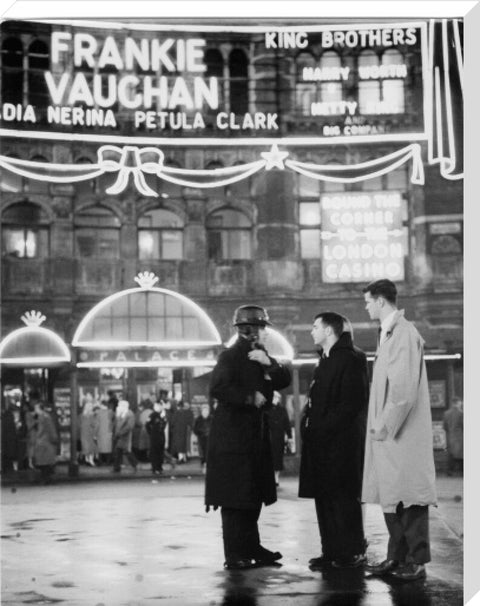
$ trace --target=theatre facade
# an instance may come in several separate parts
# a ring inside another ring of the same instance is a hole
[[[463,395],[463,28],[460,20],[337,21],[300,21],[272,20],[94,22],[82,21],[4,21],[1,25],[1,86],[0,137],[2,261],[2,339],[18,328],[20,315],[33,308],[48,316],[47,324],[74,352],[71,364],[51,371],[46,390],[51,401],[72,398],[72,364],[78,372],[75,397],[121,387],[135,405],[145,394],[163,388],[201,403],[207,397],[208,365],[194,366],[195,355],[182,367],[183,352],[174,364],[129,365],[126,351],[98,341],[91,351],[107,351],[94,367],[82,370],[73,337],[88,313],[104,299],[133,287],[135,277],[146,271],[158,277],[157,287],[189,299],[209,316],[224,345],[232,337],[232,313],[239,304],[254,303],[267,307],[276,329],[291,345],[295,380],[288,397],[297,412],[306,393],[315,355],[310,334],[313,315],[323,310],[336,310],[352,320],[356,343],[372,356],[376,347],[375,327],[365,312],[361,288],[371,280],[387,276],[398,284],[400,305],[425,338],[435,431],[454,395]],[[39,379],[38,369],[2,366],[2,393],[19,386],[26,390]],[[130,310],[129,321],[135,323],[135,309]]]

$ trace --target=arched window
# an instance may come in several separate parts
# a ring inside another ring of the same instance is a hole
[[[383,93],[382,98],[383,102],[388,105],[391,113],[403,113],[405,109],[404,78],[407,76],[406,66],[402,54],[396,50],[390,49],[383,52],[381,65],[384,67],[385,76],[382,82]]]
[[[320,82],[320,101],[325,102],[335,102],[342,101],[342,81],[336,79],[336,73],[340,73],[341,63],[341,57],[334,51],[328,51],[323,53],[320,59],[320,67],[323,74],[330,74],[330,76],[325,75],[325,81]]]
[[[3,213],[1,218],[2,222],[2,255],[11,257],[22,258],[43,258],[49,256],[49,224],[48,217],[41,207],[28,201],[24,201],[9,206]]]
[[[208,253],[209,259],[217,261],[239,259],[251,259],[251,232],[252,226],[248,217],[243,213],[234,209],[228,208],[224,208],[213,212],[206,218]]]
[[[115,259],[119,258],[120,250],[120,221],[109,209],[101,206],[92,207],[85,208],[75,216],[75,256],[79,258],[96,258]]]
[[[30,45],[28,49],[28,102],[34,106],[45,107],[48,105],[49,96],[48,89],[45,79],[44,72],[50,69],[49,49],[46,43],[40,40],[34,40]]]
[[[223,56],[219,50],[212,48],[206,50],[204,57],[204,61],[206,66],[205,77],[207,78],[214,77],[218,79],[219,102],[219,107],[224,107],[225,101],[225,85],[224,62]],[[216,114],[218,110],[213,110],[208,105],[207,111]]]
[[[404,80],[407,74],[406,67],[402,54],[398,50],[389,49],[384,52],[380,60],[379,56],[371,50],[362,51],[358,58],[358,74],[359,78],[358,91],[359,111],[363,114],[395,114],[405,112]]]
[[[240,114],[244,114],[248,112],[249,104],[249,98],[248,63],[248,59],[244,51],[240,49],[233,49],[229,56],[230,93],[230,110],[235,113]]]
[[[183,259],[183,234],[184,222],[177,214],[169,210],[159,208],[148,211],[141,216],[138,223],[138,258],[142,260],[153,259]]]
[[[377,108],[380,101],[380,81],[371,77],[374,72],[372,68],[378,68],[380,63],[379,58],[375,52],[371,50],[365,50],[360,53],[358,59],[358,72],[359,76],[358,91],[358,96],[359,110],[361,114],[374,114],[378,112]]]
[[[315,81],[310,81],[313,77],[314,71],[316,67],[316,61],[312,54],[308,52],[302,52],[297,56],[296,63],[296,106],[301,115],[307,116],[311,115],[311,106],[316,100],[316,93],[317,87]]]
[[[2,61],[2,77],[1,94],[3,103],[23,103],[23,47],[21,42],[18,38],[10,37],[3,41],[1,49]]]

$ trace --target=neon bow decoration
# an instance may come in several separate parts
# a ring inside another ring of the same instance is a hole
[[[63,165],[22,160],[0,155],[0,166],[15,173],[30,178],[57,183],[71,183],[94,178],[105,173],[118,173],[115,182],[105,190],[107,194],[114,195],[124,191],[132,176],[134,185],[142,195],[158,197],[158,193],[146,182],[146,175],[151,175],[180,186],[196,188],[213,188],[228,185],[247,178],[263,169],[269,171],[274,168],[281,170],[289,169],[317,180],[351,183],[373,178],[392,170],[412,159],[411,183],[424,184],[424,175],[420,145],[415,143],[385,156],[358,164],[343,166],[322,165],[295,161],[288,159],[289,153],[278,149],[277,144],[273,144],[270,150],[259,153],[263,159],[237,166],[204,170],[192,170],[166,166],[164,162],[164,154],[159,148],[149,147],[103,145],[97,151],[98,164],[81,164]]]
[[[113,195],[120,193],[127,187],[130,175],[133,176],[134,183],[138,191],[142,194],[148,196],[158,196],[158,194],[146,184],[144,173],[151,174],[159,174],[162,168],[164,159],[164,155],[162,151],[153,147],[147,147],[140,149],[135,146],[125,146],[121,148],[111,145],[105,145],[98,149],[98,165],[102,168],[104,172],[118,172],[117,178],[114,184],[107,189],[106,193]]]

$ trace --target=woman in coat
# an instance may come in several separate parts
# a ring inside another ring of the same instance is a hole
[[[47,484],[51,482],[51,476],[53,475],[59,439],[53,420],[49,413],[44,410],[44,404],[39,401],[34,401],[34,412],[33,416],[34,420],[33,428],[34,442],[34,448],[33,453],[35,466],[40,469],[43,481]]]
[[[238,339],[230,348],[221,353],[212,374],[209,395],[219,401],[213,417],[208,446],[205,501],[207,509],[221,507],[225,563],[227,569],[249,568],[257,563],[270,564],[282,557],[280,553],[267,550],[259,543],[258,522],[262,504],[268,505],[277,501],[268,420],[265,410],[271,406],[273,391],[287,387],[290,383],[290,372],[269,356],[262,345],[268,316],[263,308],[256,306],[242,306],[236,310],[233,320],[238,332]]]
[[[165,433],[167,422],[166,414],[161,403],[156,401],[153,406],[153,412],[151,412],[149,419],[146,423],[145,428],[148,433],[150,445],[149,452],[150,460],[153,474],[161,474],[163,470],[164,455],[166,438]]]
[[[176,410],[171,417],[171,435],[172,439],[171,444],[170,451],[173,456],[178,458],[179,463],[187,461],[187,454],[189,451],[189,443],[194,420],[193,415],[188,402],[179,402]]]
[[[114,449],[113,458],[113,472],[121,472],[121,466],[124,454],[126,457],[136,473],[138,461],[132,452],[132,434],[135,422],[135,418],[133,413],[129,408],[129,403],[125,400],[120,400],[117,406],[115,416],[113,436],[113,445]]]
[[[210,414],[210,408],[207,404],[201,407],[201,414],[195,419],[193,431],[197,438],[200,457],[203,472],[206,473],[206,459],[208,444],[208,440],[211,427],[212,417]]]
[[[94,403],[92,399],[87,399],[85,400],[80,420],[80,436],[83,456],[85,457],[85,463],[90,466],[95,466],[95,462],[94,459],[97,454],[98,419],[94,407]]]
[[[97,411],[98,426],[97,441],[98,453],[100,462],[106,464],[111,462],[112,452],[112,439],[113,429],[114,413],[111,408],[108,407],[106,401],[102,401]]]

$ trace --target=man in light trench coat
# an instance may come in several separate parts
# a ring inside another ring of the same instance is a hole
[[[365,568],[373,575],[389,575],[403,581],[412,581],[426,577],[425,564],[430,561],[428,506],[436,504],[436,499],[431,412],[422,338],[412,323],[404,319],[404,310],[398,310],[396,304],[397,290],[394,283],[384,278],[371,283],[363,289],[367,312],[372,320],[379,320],[381,331],[373,372],[369,403],[362,496],[362,502],[381,504],[389,536],[387,558],[382,562]]]

